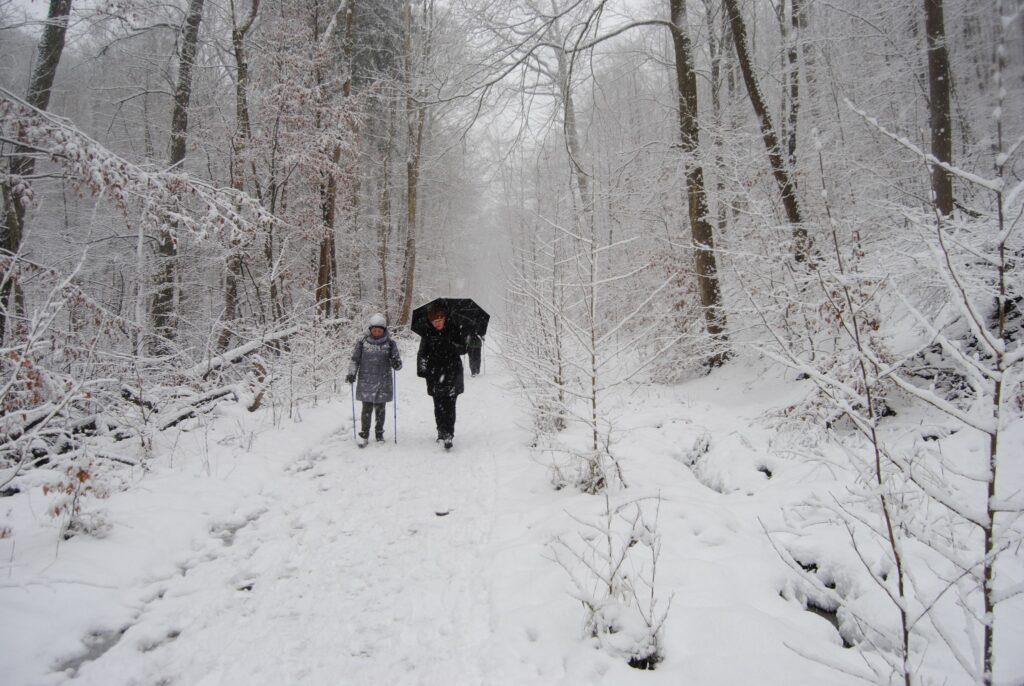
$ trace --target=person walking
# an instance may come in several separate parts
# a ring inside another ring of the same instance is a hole
[[[428,309],[427,315],[430,325],[429,330],[422,335],[417,357],[417,376],[425,378],[428,393],[433,399],[438,441],[442,441],[446,450],[452,448],[456,415],[456,403],[458,395],[464,392],[464,376],[461,357],[467,350],[463,335],[453,327],[448,325],[448,310],[439,304]]]
[[[402,363],[397,343],[391,338],[384,316],[378,313],[371,316],[369,322],[369,333],[363,336],[355,345],[345,381],[350,384],[358,382],[355,389],[356,398],[362,402],[361,429],[358,435],[360,448],[368,443],[371,418],[375,415],[375,437],[377,442],[383,442],[386,410],[386,403],[393,400],[394,393],[392,371],[401,369]]]
[[[467,344],[468,358],[471,376],[475,377],[479,375],[481,370],[481,359],[483,344],[483,337],[473,331],[467,337]]]

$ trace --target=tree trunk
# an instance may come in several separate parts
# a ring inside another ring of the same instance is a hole
[[[358,166],[359,154],[353,154],[346,165],[343,180],[345,186],[344,201],[344,215],[350,234],[346,251],[348,257],[346,268],[351,270],[350,277],[347,281],[355,286],[355,292],[349,295],[362,302],[362,266],[359,258],[360,252],[356,237],[359,233],[359,219],[361,180]],[[346,74],[342,89],[342,95],[347,103],[344,124],[352,139],[358,141],[360,134],[360,117],[354,112],[351,98],[353,84],[355,80],[354,43],[355,36],[356,0],[348,0],[347,4],[343,48],[344,67]],[[341,315],[336,306],[334,316]],[[339,270],[335,265],[335,275]]]
[[[411,318],[416,256],[416,168],[413,160],[411,124],[407,128],[406,179],[406,241],[404,258],[403,293],[398,323],[401,326],[407,325]],[[412,23],[411,0],[404,0],[404,27],[403,44],[404,66],[407,92],[406,101],[406,116],[410,122],[413,118],[412,109],[414,102],[412,95],[413,80],[412,71],[412,43],[411,39]]]
[[[715,183],[716,209],[716,220],[715,229],[720,237],[727,233],[729,216],[728,205],[725,201],[726,191],[724,168],[724,133],[726,125],[722,98],[724,89],[726,97],[730,95],[729,80],[732,71],[729,56],[728,19],[724,13],[715,14],[710,0],[704,0],[708,31],[710,66],[710,90],[714,129],[712,134],[715,156],[716,179]],[[717,16],[721,21],[721,25],[716,32],[715,20]]]
[[[37,61],[26,96],[26,101],[37,109],[46,110],[50,101],[51,91],[64,46],[69,16],[72,4],[71,0],[50,0],[47,21],[37,49]]]
[[[245,50],[245,37],[255,20],[258,10],[259,0],[252,0],[249,14],[241,26],[236,25],[234,1],[230,3],[232,26],[232,43],[236,69],[236,127],[233,149],[231,179],[232,187],[240,191],[245,190],[245,178],[243,152],[251,140],[251,126],[247,100],[248,66]],[[223,323],[217,345],[218,352],[224,352],[231,343],[232,333],[232,324],[238,317],[239,283],[241,279],[243,266],[243,256],[238,242],[232,240],[225,268],[225,286]]]
[[[334,220],[336,197],[336,177],[334,169],[340,157],[340,147],[336,144],[330,155],[331,169],[326,172],[320,184],[320,213],[322,234],[320,238],[317,260],[317,274],[314,296],[319,316],[325,319],[329,318],[333,298],[332,294],[333,274],[333,256],[335,247],[334,236]],[[315,70],[316,92],[324,96],[323,75],[319,64]],[[324,127],[321,110],[325,103],[320,102],[316,105],[318,109],[315,119],[315,126],[318,131]],[[314,26],[314,41],[319,43],[322,38],[317,20]]]
[[[417,253],[416,240],[417,228],[416,224],[417,220],[418,186],[420,157],[419,150],[422,139],[422,124],[418,128],[418,133],[410,144],[414,147],[407,158],[406,167],[407,195],[407,234],[405,250],[405,264],[403,302],[399,318],[399,325],[407,325],[410,321],[414,291],[415,268]]]
[[[405,72],[407,93],[406,98],[406,113],[409,121],[406,166],[407,196],[407,237],[406,242],[403,299],[398,325],[405,326],[410,322],[414,293],[414,285],[416,258],[418,184],[420,173],[423,141],[428,119],[427,107],[417,102],[415,95],[416,86],[413,71],[412,36],[412,15],[411,0],[406,0],[404,9],[405,15],[404,50]],[[426,62],[429,57],[430,46],[428,37],[421,59]],[[427,31],[431,30],[432,10],[432,3],[428,6]]]
[[[816,122],[820,116],[820,108],[818,104],[819,92],[816,71],[816,61],[815,52],[818,48],[807,32],[810,22],[810,0],[793,0],[792,6],[793,18],[793,25],[796,30],[796,43],[802,59],[801,70],[805,85],[801,99],[801,107],[807,106],[808,110],[808,121]]]
[[[180,168],[185,159],[188,130],[188,111],[191,97],[193,68],[197,51],[199,30],[203,12],[204,0],[190,0],[188,11],[182,33],[177,82],[174,97],[171,126],[169,165],[171,169]],[[173,309],[176,296],[176,283],[177,239],[173,229],[161,231],[158,247],[159,263],[154,298],[151,311],[158,349],[167,353],[166,343],[175,339],[176,325]]]
[[[272,321],[277,322],[283,317],[283,310],[278,285],[280,278],[276,272],[274,224],[270,223],[267,228],[267,232],[264,238],[264,259],[267,266],[270,317]],[[286,204],[285,183],[278,183],[278,158],[280,123],[280,113],[276,116],[273,129],[270,160],[269,177],[267,181],[267,204],[269,213],[274,216],[278,210],[278,199],[280,195],[282,213]]]
[[[317,284],[314,292],[320,315],[324,318],[330,318],[333,304],[333,296],[332,291],[336,273],[334,228],[337,190],[337,176],[333,170],[327,173],[327,178],[321,186],[321,217],[323,225],[323,235],[320,243],[318,257]],[[341,146],[336,145],[331,155],[332,167],[336,167],[340,160]]]
[[[932,156],[943,162],[952,163],[952,133],[950,107],[951,75],[945,34],[943,0],[924,0],[925,24],[927,43],[929,86],[929,107]],[[952,176],[948,171],[936,165],[931,168],[931,186],[936,209],[944,216],[950,215],[954,208]]]
[[[581,256],[585,258],[586,280],[582,285],[582,298],[587,314],[586,329],[581,335],[589,335],[589,367],[586,371],[589,383],[588,397],[590,414],[588,424],[591,436],[591,454],[587,461],[588,476],[586,480],[588,492],[599,492],[605,488],[607,481],[605,475],[600,443],[599,422],[598,305],[599,296],[598,259],[599,247],[594,217],[594,201],[588,175],[582,164],[583,151],[580,144],[572,88],[572,79],[566,53],[561,47],[563,37],[556,32],[557,52],[557,74],[563,112],[563,132],[569,157],[570,174],[579,197],[580,235],[586,239],[581,246],[572,248],[578,265]]]
[[[46,23],[38,44],[36,62],[25,99],[28,104],[40,110],[46,110],[49,104],[52,87],[64,47],[72,0],[51,0]],[[19,187],[23,179],[33,175],[35,160],[25,149],[18,148],[9,163],[9,176],[0,184],[4,213],[0,249],[12,256],[19,253],[24,232],[25,206]],[[7,326],[8,313],[21,313],[23,309],[22,294],[12,264],[12,270],[0,289],[0,342],[3,341]]]
[[[713,230],[708,218],[708,208],[703,170],[699,162],[699,135],[697,83],[692,60],[691,48],[686,28],[686,15],[685,0],[670,0],[671,31],[675,60],[678,97],[678,111],[682,150],[685,157],[688,209],[697,275],[707,331],[717,341],[723,343],[728,339],[725,332],[726,318],[722,306],[714,246]],[[715,353],[709,362],[715,367],[724,361],[725,353],[724,349]]]
[[[391,209],[391,160],[395,135],[395,114],[390,105],[386,105],[388,118],[386,143],[383,155],[383,167],[380,185],[380,202],[378,236],[378,256],[381,279],[381,307],[387,321],[391,321],[391,305],[388,274],[388,263],[390,259],[390,240],[392,228]]]
[[[317,281],[315,296],[320,316],[326,319],[335,316],[338,306],[335,290],[337,281],[338,271],[336,253],[336,236],[335,229],[337,209],[338,175],[337,170],[341,157],[341,145],[336,143],[330,155],[331,167],[321,188],[321,215],[324,233],[321,239],[318,256]],[[347,0],[345,20],[344,55],[348,72],[342,86],[342,96],[347,99],[351,89],[352,67],[352,51],[355,10],[355,0]],[[316,38],[326,52],[326,41],[332,32],[333,19],[326,29],[324,35],[319,35],[319,29],[314,27]],[[316,77],[318,90],[322,90],[323,77],[318,68]],[[350,119],[349,125],[354,126]],[[318,118],[318,128],[321,123]]]
[[[801,0],[792,0],[790,10],[790,21],[787,52],[788,94],[788,121],[786,143],[787,160],[789,170],[792,174],[796,170],[797,131],[800,105],[799,92],[799,77],[798,42],[800,38],[801,18]]]
[[[577,127],[574,102],[571,87],[569,71],[564,50],[559,49],[557,56],[558,77],[559,81],[558,85],[562,102],[564,135],[570,159],[570,172],[579,196],[583,223],[590,238],[595,239],[593,228],[593,200],[588,176],[581,164],[582,154]],[[557,36],[558,42],[562,40],[561,36]]]
[[[751,104],[759,120],[762,136],[774,177],[781,193],[781,197],[788,221],[792,225],[794,244],[794,259],[799,262],[805,261],[809,255],[810,247],[806,230],[802,223],[802,219],[797,197],[796,185],[785,162],[776,131],[756,77],[753,72],[753,67],[747,44],[746,28],[736,0],[722,0],[728,14],[738,62]]]

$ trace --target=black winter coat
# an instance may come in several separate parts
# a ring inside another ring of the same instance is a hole
[[[456,329],[446,327],[440,331],[432,330],[429,334],[422,336],[417,356],[417,375],[426,379],[428,395],[456,396],[464,392],[464,377],[461,356],[467,352],[465,342]]]

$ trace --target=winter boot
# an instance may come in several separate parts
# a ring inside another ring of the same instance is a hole
[[[443,439],[444,450],[450,450],[453,445],[453,435],[444,435]]]
[[[381,443],[385,441],[384,434],[382,433],[377,433],[376,432],[375,437],[376,442]]]
[[[368,443],[368,432],[364,431],[360,431],[358,435],[357,445],[361,448],[366,446]]]

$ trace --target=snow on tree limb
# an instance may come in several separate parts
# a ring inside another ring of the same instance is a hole
[[[867,124],[906,149],[925,160],[928,164],[938,166],[972,184],[980,186],[997,193],[1004,191],[1004,183],[1002,179],[987,179],[942,161],[930,154],[923,151],[908,139],[890,131],[880,124],[878,120],[857,107],[848,99],[843,99],[848,108],[862,118]]]
[[[339,16],[344,12],[352,12],[351,4],[351,0],[340,0],[340,1],[328,24],[320,38],[318,47],[322,50],[327,50],[331,39],[337,29]]]
[[[296,325],[263,336],[257,340],[253,340],[195,365],[184,372],[185,376],[195,378],[204,377],[215,369],[237,361],[262,347],[268,343],[284,339],[294,335],[302,330],[302,326]],[[338,325],[352,323],[348,318],[336,318],[321,322],[322,326]]]
[[[243,242],[256,226],[276,221],[256,200],[237,190],[217,187],[182,172],[149,171],[124,159],[90,138],[67,121],[33,107],[6,89],[0,87],[0,137],[24,149],[48,156],[50,160],[61,167],[66,178],[80,189],[84,188],[96,196],[107,196],[125,213],[136,204],[140,206],[140,219],[176,234],[183,231],[200,240],[212,237],[220,237]],[[12,186],[31,198],[31,191],[25,179],[11,179]],[[148,210],[141,211],[143,200]]]

